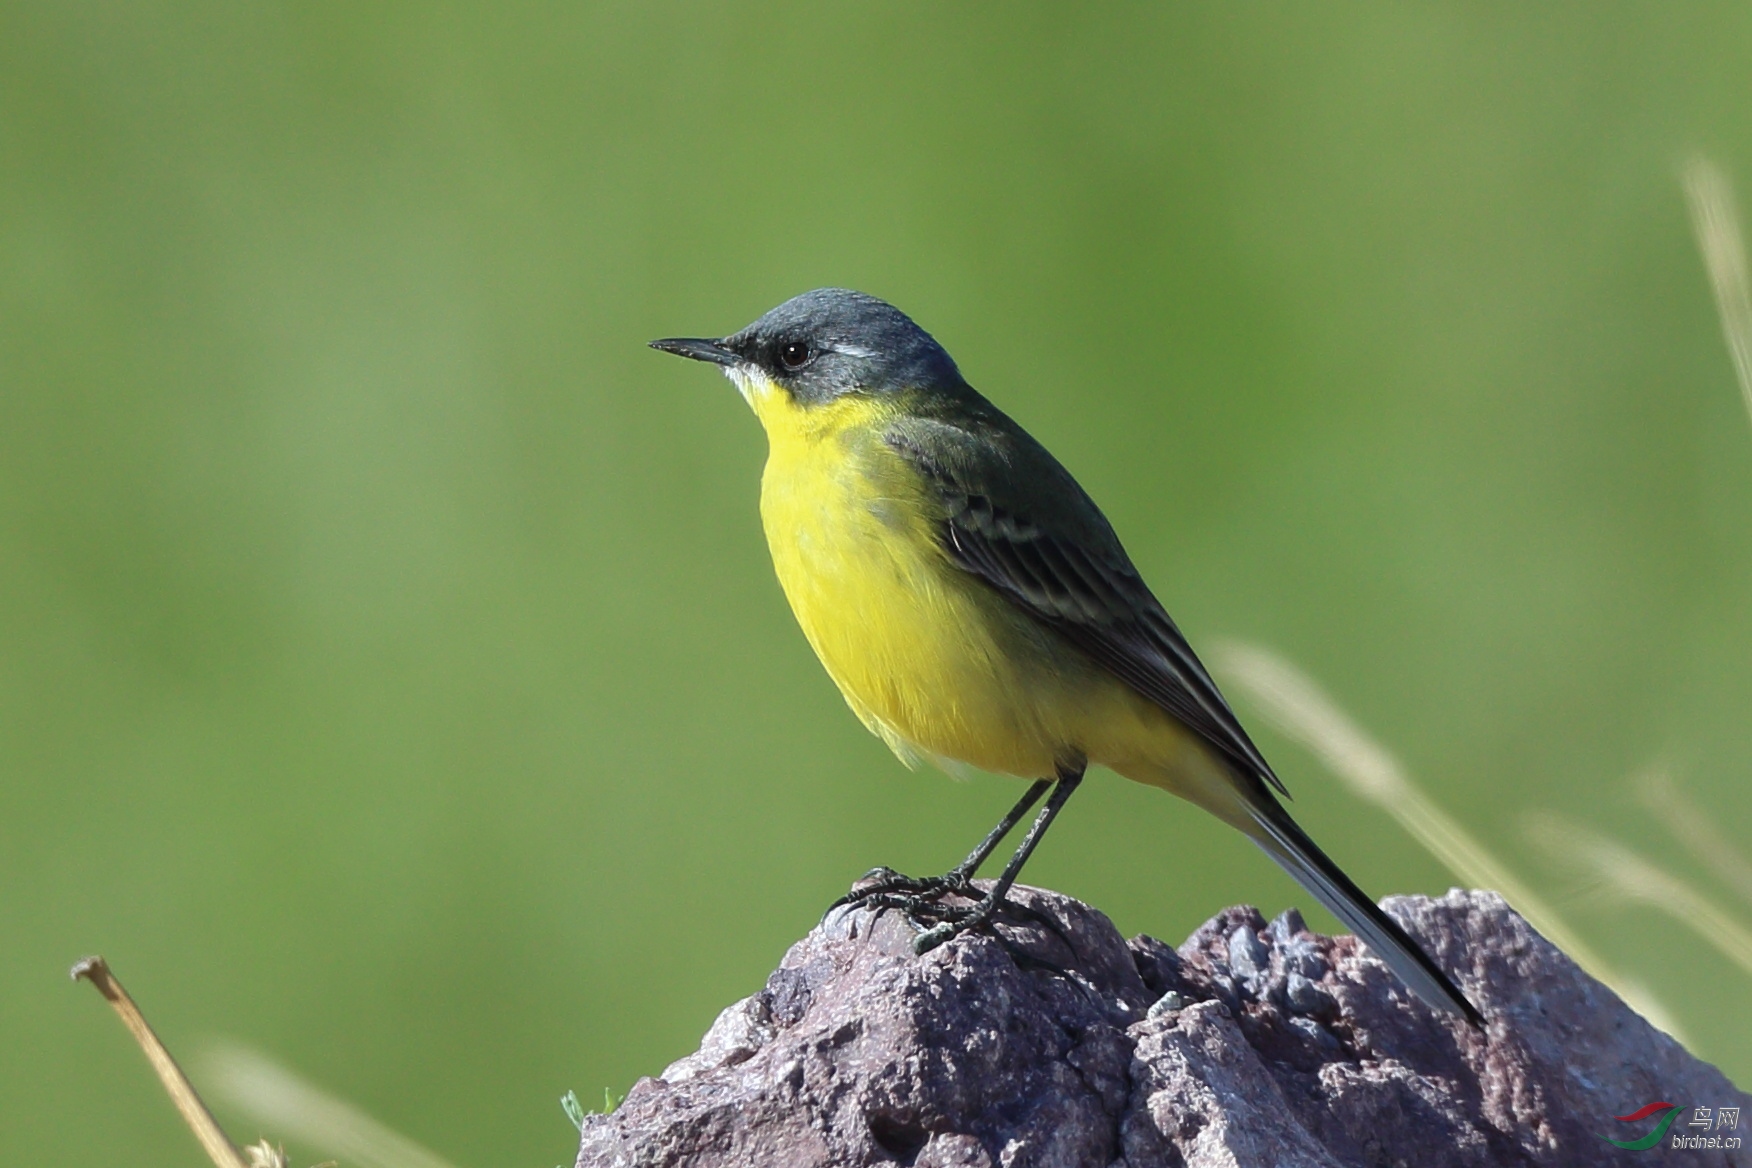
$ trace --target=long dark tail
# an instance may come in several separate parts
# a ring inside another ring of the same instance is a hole
[[[1248,811],[1263,833],[1249,836],[1272,858],[1362,940],[1414,993],[1431,1005],[1460,1014],[1475,1026],[1483,1026],[1481,1013],[1405,932],[1357,887],[1268,794],[1262,791],[1263,798],[1252,801]]]

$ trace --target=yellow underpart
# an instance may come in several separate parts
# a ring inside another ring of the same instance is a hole
[[[761,514],[778,578],[808,640],[854,712],[910,766],[923,757],[1026,778],[1052,777],[1059,763],[1085,759],[1188,798],[1240,827],[1247,820],[1231,777],[1180,724],[982,582],[952,564],[938,542],[941,502],[881,435],[898,406],[891,398],[851,395],[824,404],[799,405],[782,386],[739,370],[738,383],[768,433],[770,452],[762,483]]]

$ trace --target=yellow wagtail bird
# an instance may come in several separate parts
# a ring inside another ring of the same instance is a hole
[[[1353,883],[1292,820],[1272,792],[1288,795],[1169,616],[1144,583],[1101,510],[1049,452],[966,382],[949,354],[907,316],[882,300],[850,290],[822,289],[796,297],[728,337],[657,339],[651,347],[721,366],[763,423],[771,449],[762,480],[761,512],[777,575],[804,633],[855,714],[908,764],[931,759],[1035,780],[1012,810],[962,863],[942,877],[917,879],[879,868],[844,901],[903,908],[922,931],[914,946],[921,953],[991,919],[1023,865],[1092,762],[1183,797],[1244,833],[1362,939],[1420,998],[1480,1024],[1479,1012],[1410,937]],[[1050,788],[1052,793],[995,884],[983,894],[971,884],[974,872]]]

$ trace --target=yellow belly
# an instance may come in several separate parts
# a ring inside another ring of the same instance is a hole
[[[1084,759],[1196,798],[1183,780],[1164,779],[1208,770],[1201,750],[1179,724],[981,582],[953,565],[940,548],[935,527],[942,506],[880,435],[887,405],[859,396],[800,410],[777,388],[754,386],[748,396],[768,431],[771,451],[763,479],[761,513],[779,580],[812,647],[860,719],[910,763],[922,755],[1024,777],[1051,777],[1058,763]]]

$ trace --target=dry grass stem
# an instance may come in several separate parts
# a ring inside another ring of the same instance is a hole
[[[1752,863],[1737,851],[1708,815],[1691,800],[1667,772],[1655,769],[1640,777],[1633,785],[1640,802],[1660,819],[1678,843],[1697,854],[1715,875],[1752,905]]]
[[[1748,974],[1752,974],[1752,931],[1687,882],[1652,863],[1613,840],[1549,812],[1529,814],[1525,826],[1530,837],[1541,846],[1566,858],[1626,899],[1661,910],[1692,930]]]
[[[101,956],[93,956],[76,963],[71,970],[72,978],[88,980],[112,1006],[143,1051],[177,1109],[217,1168],[252,1168],[222,1130],[192,1085]]]
[[[1707,157],[1699,155],[1684,164],[1683,177],[1693,226],[1706,267],[1726,343],[1730,353],[1748,414],[1752,417],[1752,289],[1749,285],[1744,244],[1731,187],[1723,170]]]
[[[199,1059],[204,1080],[211,1083],[218,1099],[247,1113],[261,1124],[361,1168],[453,1168],[448,1161],[371,1117],[360,1109],[328,1093],[264,1055],[241,1045],[227,1043],[211,1049]]]

